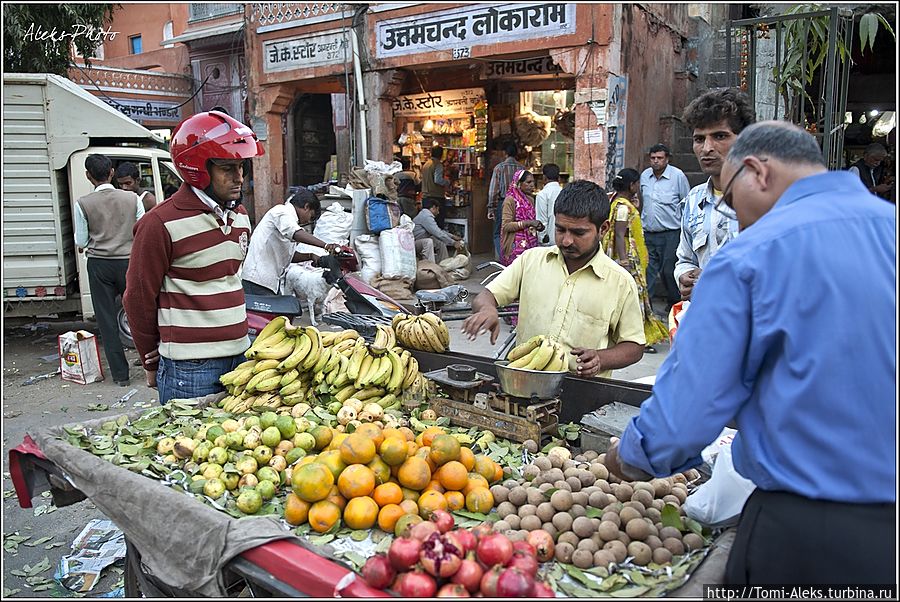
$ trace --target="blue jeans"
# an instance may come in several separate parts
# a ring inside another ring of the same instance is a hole
[[[233,369],[239,364],[246,359],[242,353],[235,356],[194,360],[173,360],[161,356],[157,373],[157,385],[160,403],[164,404],[173,399],[191,399],[221,392],[225,390],[219,381],[221,375]]]
[[[496,258],[499,262],[501,258],[501,235],[502,223],[501,214],[499,209],[495,209],[493,223],[493,240]]]
[[[681,296],[674,278],[674,269],[676,261],[676,253],[680,238],[680,230],[675,229],[657,232],[645,232],[644,236],[648,254],[648,264],[646,276],[648,293],[651,299],[654,295],[654,287],[660,278],[665,289],[667,303],[671,305],[679,301]]]

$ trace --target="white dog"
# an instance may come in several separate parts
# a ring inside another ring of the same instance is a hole
[[[290,294],[301,300],[306,300],[311,323],[314,327],[318,325],[315,315],[315,306],[319,306],[321,315],[323,309],[322,305],[331,287],[322,276],[326,269],[292,264],[288,267],[285,278],[284,294]]]

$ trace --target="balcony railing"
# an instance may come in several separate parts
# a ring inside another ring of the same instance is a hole
[[[299,24],[336,19],[344,17],[345,4],[340,2],[278,3],[253,3],[253,18],[257,21],[257,28],[263,28],[287,24]]]
[[[193,3],[189,5],[189,22],[202,21],[232,14],[243,13],[243,5],[240,3],[209,3],[207,4]]]
[[[176,74],[160,73],[141,70],[121,69],[98,66],[89,67],[75,68],[69,70],[68,75],[69,79],[82,86],[96,85],[104,89],[120,89],[125,92],[143,93],[154,95],[191,96],[193,81],[190,77]]]

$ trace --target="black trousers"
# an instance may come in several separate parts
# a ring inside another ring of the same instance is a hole
[[[741,514],[736,536],[727,564],[725,578],[726,585],[800,584],[894,584],[896,571],[895,504],[852,504],[815,500],[784,492],[768,492],[757,489],[751,494]]]
[[[129,367],[119,335],[117,316],[118,309],[115,297],[124,293],[126,284],[126,274],[129,263],[129,259],[109,259],[90,257],[87,260],[87,272],[93,307],[98,325],[105,354],[113,380],[119,382],[129,380]]]

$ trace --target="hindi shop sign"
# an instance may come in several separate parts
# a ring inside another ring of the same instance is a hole
[[[484,90],[480,88],[442,91],[413,95],[406,95],[393,100],[393,115],[406,117],[427,116],[438,116],[459,114],[472,112],[475,106],[484,96]]]
[[[482,79],[489,79],[512,78],[524,76],[541,75],[553,75],[562,73],[563,71],[561,67],[555,64],[552,58],[548,57],[519,60],[497,61],[488,62],[483,65],[481,76]]]
[[[352,56],[347,36],[341,31],[334,31],[323,34],[302,36],[265,42],[263,52],[263,70],[267,73],[297,69],[313,68],[326,65],[343,64],[345,59]]]
[[[139,123],[146,121],[177,123],[181,121],[181,111],[177,103],[156,101],[150,102],[128,99],[99,97],[115,109]]]
[[[377,24],[376,58],[386,58],[424,52],[455,49],[505,41],[514,41],[572,33],[575,29],[576,3],[550,3],[546,4],[512,4],[500,9],[490,5],[477,5],[470,8],[458,8],[415,16],[384,20]]]

